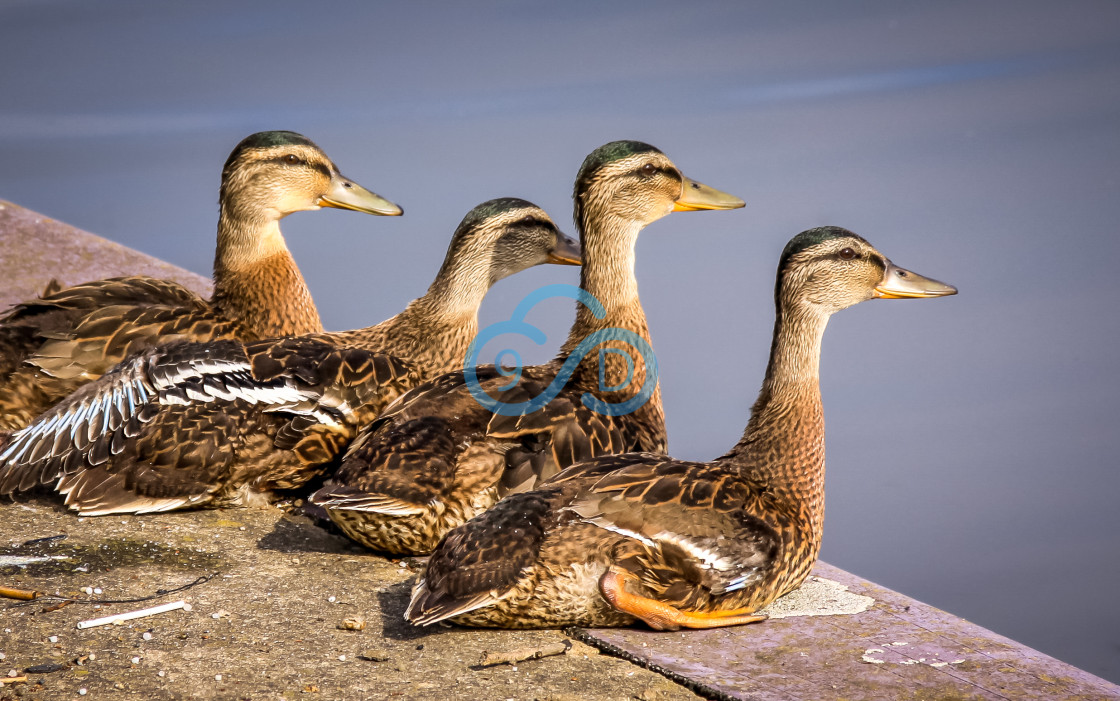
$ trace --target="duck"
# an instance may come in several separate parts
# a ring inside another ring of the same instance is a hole
[[[744,200],[688,178],[660,149],[640,141],[615,141],[597,148],[583,160],[574,185],[574,217],[584,255],[576,317],[566,340],[551,363],[518,369],[512,387],[509,370],[499,365],[460,368],[412,389],[356,437],[334,475],[310,497],[349,538],[371,549],[400,556],[430,553],[442,535],[511,493],[523,491],[573,463],[607,453],[666,450],[664,415],[646,316],[640,302],[635,271],[635,245],[642,228],[674,211],[723,210],[744,207]]]
[[[178,342],[145,351],[67,398],[26,429],[8,437],[0,449],[0,495],[51,483],[69,507],[84,516],[167,511],[193,507],[264,506],[274,500],[276,490],[295,490],[326,468],[362,425],[371,422],[388,403],[428,377],[460,364],[478,327],[478,309],[489,287],[504,277],[542,263],[579,265],[579,245],[560,231],[542,209],[520,198],[500,198],[483,203],[468,212],[454,233],[441,268],[426,293],[389,320],[363,329],[252,341],[221,340],[204,343]]]
[[[641,621],[653,629],[708,628],[753,623],[767,618],[758,611],[776,598],[797,588],[807,577],[819,553],[824,513],[825,444],[819,373],[822,336],[831,314],[869,299],[933,298],[956,294],[956,288],[896,266],[862,237],[833,225],[795,235],[781,254],[776,287],[776,321],[765,379],[741,439],[729,452],[710,462],[683,461],[649,451],[607,456],[573,465],[533,490],[509,496],[489,510],[445,535],[413,589],[405,617],[417,626],[448,620],[471,626],[519,628],[628,625]]]
[[[0,316],[0,430],[16,431],[84,383],[96,379],[130,354],[164,341],[233,338],[248,340],[321,332],[323,327],[310,293],[280,231],[279,220],[292,213],[329,207],[386,216],[402,215],[402,208],[342,175],[330,158],[308,138],[292,131],[267,131],[250,135],[236,145],[223,167],[219,198],[219,219],[211,298],[205,300],[176,282],[145,276],[128,276],[92,281],[58,290],[50,286],[41,297],[14,305]]]

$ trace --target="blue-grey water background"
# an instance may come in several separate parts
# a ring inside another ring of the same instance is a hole
[[[826,334],[821,380],[828,426],[827,514],[823,558],[1120,683],[1120,522],[1117,424],[1120,256],[1120,4],[1113,2],[681,2],[449,3],[8,0],[0,3],[0,196],[205,274],[212,263],[219,168],[239,138],[261,129],[296,129],[318,142],[351,178],[405,206],[405,218],[387,219],[335,211],[293,215],[282,226],[330,329],[382,321],[424,290],[461,215],[481,200],[508,195],[534,200],[571,232],[571,181],[585,153],[607,141],[628,137],[659,145],[690,177],[742,196],[749,206],[731,213],[678,213],[649,226],[638,245],[638,278],[659,359],[672,454],[685,458],[715,457],[738,439],[763,373],[772,329],[774,267],[786,239],[822,223],[845,226],[867,237],[898,264],[960,286],[959,297],[933,301],[873,302],[839,314]],[[499,284],[483,306],[484,323],[506,318],[519,299],[541,284],[579,280],[573,267],[533,270]],[[531,363],[549,358],[571,323],[571,302],[556,300],[533,313],[551,345],[524,351]]]

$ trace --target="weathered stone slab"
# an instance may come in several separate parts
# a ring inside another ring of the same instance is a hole
[[[1120,699],[1120,687],[957,617],[819,562],[813,575],[830,583],[808,581],[804,590],[791,594],[792,603],[776,602],[776,609],[790,608],[792,614],[747,626],[720,630],[662,633],[641,629],[581,630],[577,637],[679,680],[706,697],[725,699],[779,700],[840,698],[853,699]],[[831,591],[873,599],[867,609],[851,614],[852,606]]]
[[[173,280],[202,295],[208,295],[211,288],[209,279],[97,236],[0,199],[0,308],[37,296],[53,277],[65,286],[92,280],[128,274],[145,275]]]

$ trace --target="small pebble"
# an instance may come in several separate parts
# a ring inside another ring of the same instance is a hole
[[[345,654],[338,656],[339,661],[346,661],[346,656]]]
[[[143,640],[148,641],[152,640],[153,636],[150,632],[144,632],[142,635]]]
[[[19,672],[15,669],[11,669],[8,673],[8,677],[15,677],[19,676]]]
[[[366,622],[361,617],[348,617],[341,622],[337,627],[341,630],[347,630],[360,631],[365,628]]]
[[[58,636],[53,636],[53,635],[48,637],[48,641],[52,643],[57,643],[58,641]]]
[[[0,661],[2,661],[6,659],[6,654],[0,652]]]
[[[222,681],[223,677],[221,674],[217,674],[216,676],[215,674],[215,680],[218,681]]]
[[[90,587],[86,586],[81,588],[80,591],[88,596],[93,594],[93,589]]]
[[[159,670],[157,674],[160,677],[164,677],[167,675],[166,674],[165,670]]]
[[[78,693],[83,696],[87,694],[87,689],[83,687],[79,689]]]
[[[96,588],[93,589],[93,593],[99,595],[103,593],[101,588],[94,587]]]
[[[333,596],[328,597],[328,602],[333,603],[336,601],[336,597],[332,595]]]
[[[131,658],[132,665],[133,664],[139,664],[140,662],[140,657],[136,656],[135,656]]]
[[[92,660],[96,659],[96,655],[94,653],[90,653],[88,656],[89,661],[90,660]]]

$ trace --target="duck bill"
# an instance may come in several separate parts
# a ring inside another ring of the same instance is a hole
[[[579,243],[570,237],[560,233],[555,246],[546,258],[546,262],[551,264],[566,265],[582,265],[582,251]]]
[[[928,298],[955,295],[959,291],[955,287],[896,266],[888,261],[882,281],[875,287],[873,297],[887,299]]]
[[[686,177],[682,176],[684,181],[682,194],[675,202],[673,211],[722,210],[741,208],[745,206],[745,202],[739,198],[698,182]]]
[[[375,215],[390,216],[398,216],[403,214],[403,209],[394,203],[366,189],[340,174],[336,173],[332,178],[328,192],[320,197],[316,204],[322,207],[329,207],[357,211]]]

